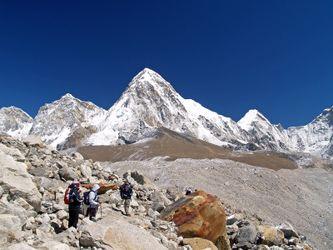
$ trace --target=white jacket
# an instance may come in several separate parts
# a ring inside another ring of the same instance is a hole
[[[100,204],[96,201],[97,199],[97,191],[99,190],[100,186],[97,184],[95,184],[92,189],[90,193],[89,194],[89,201],[90,207],[96,207]]]

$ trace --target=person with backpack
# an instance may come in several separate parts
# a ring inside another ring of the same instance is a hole
[[[124,201],[124,206],[125,214],[126,216],[130,216],[129,210],[130,206],[131,199],[133,191],[131,186],[127,179],[126,180],[125,178],[124,183],[121,187],[120,185],[120,195],[121,197]]]
[[[96,220],[95,218],[98,210],[99,205],[98,198],[98,191],[100,188],[101,187],[97,184],[94,184],[94,185],[90,191],[84,193],[84,204],[88,205],[90,207],[88,207],[86,216],[89,216],[89,219],[93,221],[97,221]]]
[[[69,214],[69,221],[68,228],[73,227],[77,228],[78,218],[79,220],[79,215],[81,207],[82,199],[81,197],[80,184],[78,181],[73,181],[66,191],[64,200],[65,204],[68,204]]]

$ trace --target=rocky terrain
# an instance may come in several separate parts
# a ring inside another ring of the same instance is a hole
[[[327,108],[311,122],[304,126],[284,128],[280,125],[273,124],[262,114],[256,110],[250,110],[238,122],[210,110],[190,99],[185,99],[173,88],[171,84],[160,75],[152,70],[145,68],[134,77],[116,103],[107,110],[102,109],[90,102],[82,101],[68,94],[53,102],[42,106],[34,119],[19,109],[14,107],[0,109],[0,132],[21,138],[28,135],[39,135],[43,141],[54,148],[63,149],[73,148],[83,145],[112,145],[131,144],[143,140],[154,137],[160,128],[166,128],[182,135],[190,136],[216,145],[239,150],[265,150],[292,153],[298,152],[314,154],[324,158],[331,158],[333,151],[333,107]]]
[[[103,167],[119,173],[133,169],[140,171],[161,187],[182,190],[188,187],[203,189],[218,196],[223,202],[227,206],[242,212],[259,218],[269,224],[274,225],[290,223],[302,234],[307,236],[310,243],[317,249],[331,249],[333,242],[333,173],[331,169],[317,168],[300,168],[293,170],[283,169],[276,171],[265,168],[255,167],[234,161],[213,159],[206,160],[178,159],[174,161],[166,161],[162,158],[147,161],[130,161],[111,163],[103,163]]]
[[[251,209],[251,203],[239,202],[240,194],[229,196],[231,192],[220,192],[211,187],[217,183],[212,179],[210,186],[205,182],[200,170],[217,175],[217,169],[221,167],[221,162],[216,160],[206,165],[198,161],[203,168],[197,168],[190,179],[184,172],[195,168],[188,162],[167,162],[161,161],[137,162],[123,162],[104,166],[99,163],[86,160],[78,153],[67,155],[50,148],[37,140],[20,141],[8,136],[0,136],[0,232],[0,249],[76,249],[80,247],[86,249],[231,249],[311,249],[302,231],[309,233],[309,240],[314,247],[320,249],[329,249],[331,242],[329,214],[331,207],[326,210],[321,206],[326,204],[323,200],[326,194],[324,189],[331,184],[331,176],[326,173],[321,179],[322,189],[318,190],[316,185],[313,186],[313,195],[310,191],[307,197],[302,197],[301,192],[295,192],[304,203],[309,212],[299,211],[306,223],[313,222],[307,216],[315,216],[309,205],[313,205],[314,193],[322,195],[317,198],[318,225],[307,231],[296,223],[295,230],[288,224],[278,225],[286,221],[283,212],[269,221],[264,220],[256,213],[249,213],[246,209]],[[123,209],[118,190],[105,190],[100,196],[102,207],[95,222],[90,221],[81,215],[78,230],[68,227],[68,212],[63,200],[65,189],[73,179],[79,179],[88,183],[105,183],[120,185],[123,181],[120,175],[128,179],[133,186],[135,193],[131,205],[132,217],[125,217],[122,213]],[[208,192],[226,198],[220,202],[218,198],[203,191],[196,192],[188,196],[184,196],[183,187],[191,185],[199,188],[203,187]],[[258,169],[252,174],[259,175],[269,183],[273,181],[268,177],[269,170]],[[265,197],[255,212],[259,212],[270,201]],[[230,177],[228,186],[222,177],[220,187],[225,186],[230,188],[234,185]],[[202,225],[204,229],[193,225],[193,220]],[[250,170],[240,164],[239,168],[244,167],[244,173]],[[135,168],[146,173],[146,177],[138,172]],[[180,170],[178,174],[172,170],[176,167]],[[268,214],[270,210],[268,206],[263,212]],[[243,204],[244,211],[237,209]],[[317,238],[310,237],[317,233]],[[241,174],[238,181],[243,180]],[[280,179],[272,175],[272,179]],[[255,194],[248,193],[254,198]],[[190,168],[184,167],[185,163]]]

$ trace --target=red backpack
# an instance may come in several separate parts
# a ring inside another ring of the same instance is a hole
[[[64,203],[68,205],[70,202],[69,196],[71,189],[72,188],[68,187],[67,188],[65,192],[64,199]]]

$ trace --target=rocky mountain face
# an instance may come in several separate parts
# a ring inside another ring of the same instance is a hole
[[[109,145],[118,142],[131,143],[147,137],[160,126],[180,133],[187,134],[200,139],[219,145],[241,145],[246,144],[247,134],[232,120],[209,110],[192,100],[182,98],[167,81],[162,78],[159,74],[149,69],[144,69],[133,79],[126,90],[117,102],[110,109],[106,118],[101,127],[101,130],[94,134],[88,139],[88,143],[95,145]]]
[[[84,139],[86,133],[92,133],[96,131],[100,123],[104,119],[106,112],[104,109],[98,107],[90,102],[81,101],[69,94],[66,94],[60,99],[50,104],[47,104],[40,108],[38,113],[33,122],[30,134],[40,136],[43,141],[53,147],[61,146],[63,144],[70,141],[77,134],[77,130],[82,132],[81,139]]]
[[[289,148],[289,139],[287,134],[285,130],[280,126],[271,124],[267,118],[257,110],[249,110],[242,119],[238,120],[238,125],[249,133],[253,142],[262,147],[269,150],[276,151],[283,150],[287,151]]]
[[[176,92],[172,85],[155,72],[146,68],[133,78],[126,90],[115,104],[107,111],[89,102],[82,101],[68,94],[53,103],[44,105],[33,120],[21,110],[14,108],[3,108],[0,112],[0,132],[19,137],[23,137],[29,134],[40,136],[43,141],[55,148],[62,149],[71,148],[82,145],[109,145],[130,144],[153,136],[158,128],[163,127],[173,131],[200,139],[216,145],[237,149],[248,149],[253,150],[260,149],[278,151],[297,151],[311,153],[327,157],[333,155],[333,143],[332,108],[326,109],[313,121],[307,125],[300,127],[293,127],[286,129],[279,125],[272,124],[258,110],[250,110],[240,121],[236,122],[229,118],[225,117],[207,109],[191,99],[185,99]]]
[[[319,154],[324,156],[327,155],[333,156],[333,107],[326,109],[310,123],[304,126],[296,127],[291,127],[286,130],[290,139],[292,149],[306,152]]]
[[[18,108],[14,107],[5,107],[0,109],[0,133],[4,133],[15,137],[20,138],[24,137],[28,135],[33,123],[33,119],[26,113],[22,110]]]

